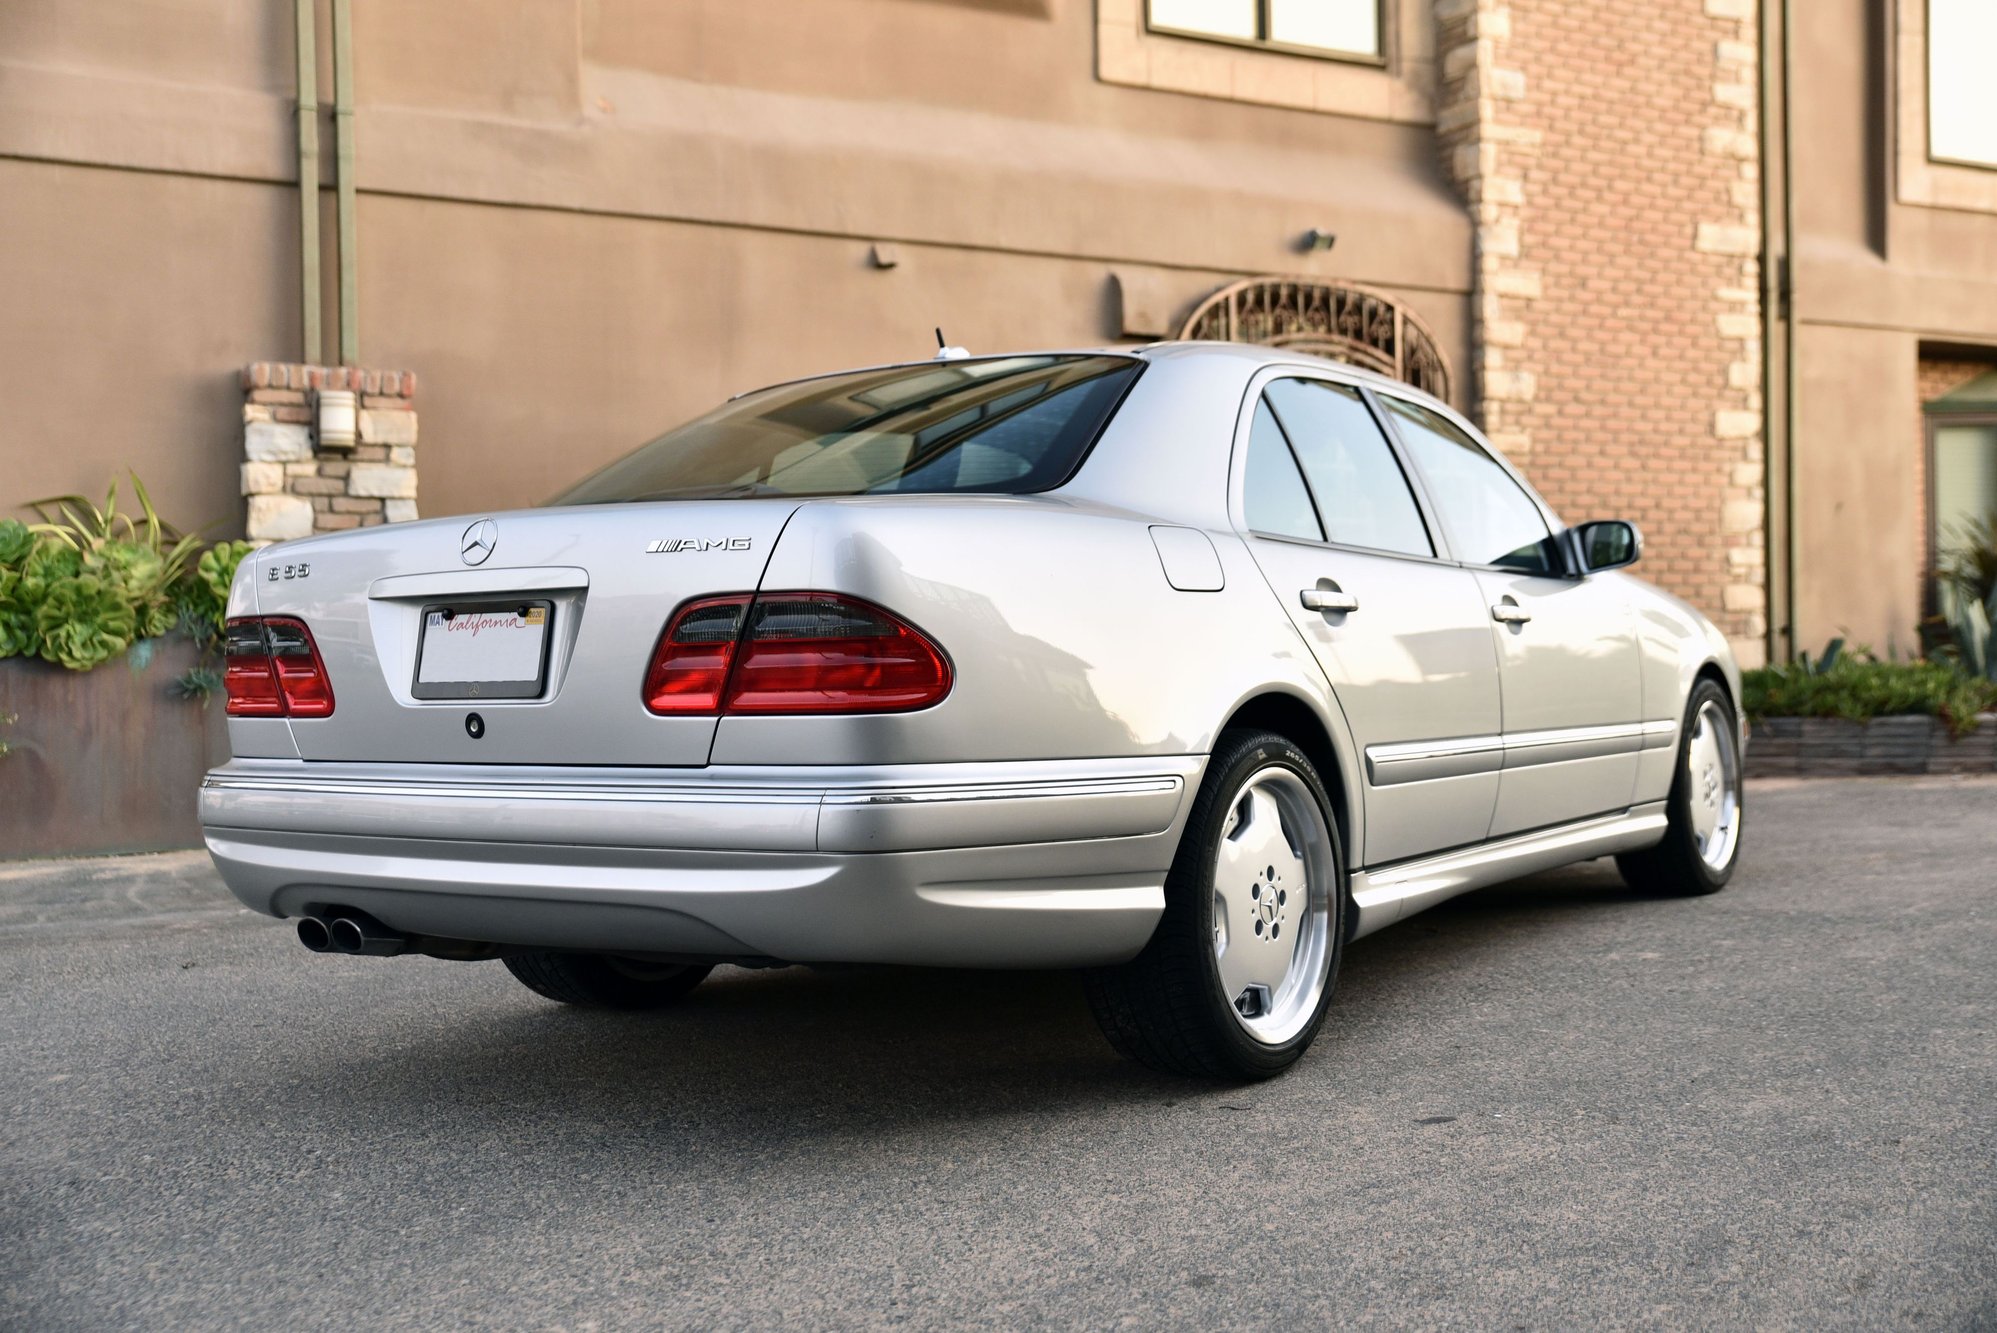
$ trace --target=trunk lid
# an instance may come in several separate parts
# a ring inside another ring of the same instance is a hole
[[[299,754],[307,760],[560,765],[702,766],[708,758],[717,720],[709,717],[654,717],[640,700],[644,676],[661,631],[677,605],[691,597],[757,590],[771,550],[798,500],[730,499],[568,507],[397,524],[285,543],[258,552],[253,576],[259,615],[297,616],[310,627],[333,687],[333,716],[287,721]],[[547,608],[546,684],[532,698],[418,698],[416,684],[419,642],[428,609],[456,604],[517,601]],[[490,539],[490,551],[472,565],[461,548],[480,536]],[[476,711],[484,726],[467,726]]]

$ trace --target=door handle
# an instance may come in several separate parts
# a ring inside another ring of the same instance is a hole
[[[1359,600],[1355,595],[1338,590],[1318,588],[1308,588],[1300,591],[1301,604],[1308,610],[1331,613],[1355,612],[1359,607]]]
[[[1491,617],[1496,621],[1508,624],[1521,624],[1531,621],[1532,614],[1522,606],[1508,600],[1491,606]]]

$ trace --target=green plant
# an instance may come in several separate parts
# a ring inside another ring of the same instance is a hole
[[[1924,714],[1940,717],[1958,738],[1975,728],[1977,714],[1997,707],[1997,683],[1973,676],[1951,661],[1881,662],[1863,648],[1844,654],[1826,668],[1819,663],[1815,669],[1801,662],[1743,672],[1744,710],[1752,717],[1833,717],[1856,721],[1897,714]]]
[[[30,526],[30,531],[77,551],[87,571],[122,590],[132,607],[139,637],[163,635],[176,622],[175,591],[201,549],[199,536],[183,535],[160,519],[141,480],[130,474],[139,509],[138,518],[118,510],[118,483],[111,483],[102,508],[79,495],[60,496],[28,503],[43,521]]]
[[[1993,644],[1993,623],[1997,623],[1997,513],[1982,520],[1968,522],[1952,532],[1947,553],[1935,571],[1941,621],[1947,626],[1951,642],[1940,650],[1952,656],[1970,675],[1997,682],[1997,644]]]
[[[223,673],[206,664],[192,667],[175,680],[174,687],[180,697],[201,701],[204,705],[223,687],[224,681]]]
[[[72,670],[88,670],[128,649],[139,630],[135,612],[123,588],[94,574],[86,573],[52,582],[35,614],[41,656]]]
[[[129,478],[137,509],[120,509],[118,483],[112,483],[101,506],[74,494],[30,503],[39,521],[0,520],[0,657],[37,655],[71,669],[87,670],[130,648],[141,666],[150,642],[178,628],[196,641],[205,655],[213,652],[224,624],[229,583],[251,545],[227,540],[205,549],[199,536],[184,534],[160,518],[141,480]]]
[[[213,634],[219,634],[224,628],[229,591],[240,563],[255,549],[248,541],[221,541],[202,552],[196,564],[196,577],[185,582],[186,597],[183,603],[184,611]]]
[[[35,534],[22,522],[12,519],[0,519],[0,569],[18,566],[38,540]]]

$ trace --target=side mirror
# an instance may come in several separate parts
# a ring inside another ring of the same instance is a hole
[[[1582,572],[1589,573],[1624,567],[1635,563],[1642,554],[1642,537],[1633,523],[1621,520],[1606,520],[1585,523],[1571,531]]]

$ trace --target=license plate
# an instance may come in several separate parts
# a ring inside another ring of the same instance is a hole
[[[552,605],[545,601],[483,601],[431,605],[424,607],[413,692],[418,699],[513,699],[538,697],[545,687]]]

